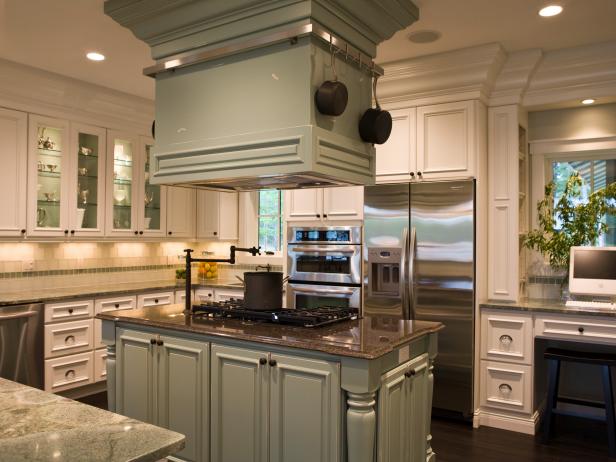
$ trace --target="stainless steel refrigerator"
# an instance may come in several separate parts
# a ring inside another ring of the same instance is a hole
[[[365,188],[364,223],[364,267],[363,314],[401,316],[407,319],[438,321],[447,326],[439,334],[438,354],[434,371],[434,408],[458,414],[466,418],[472,417],[475,277],[475,180],[464,181],[430,182],[370,186]]]

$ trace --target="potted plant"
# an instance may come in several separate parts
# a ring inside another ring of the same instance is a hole
[[[616,213],[616,181],[604,188],[589,194],[579,173],[575,171],[568,179],[561,195],[556,204],[554,198],[556,188],[554,182],[550,182],[545,188],[544,198],[537,205],[539,228],[531,231],[522,236],[522,243],[524,247],[540,252],[548,261],[552,269],[565,275],[562,286],[563,290],[568,282],[570,251],[571,246],[588,246],[597,245],[599,237],[607,231],[607,225],[603,220],[606,215]]]
[[[186,281],[186,270],[184,269],[176,269],[175,273],[176,285],[185,285]]]

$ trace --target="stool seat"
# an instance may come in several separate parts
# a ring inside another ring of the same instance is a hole
[[[544,358],[570,362],[586,363],[591,364],[612,366],[616,366],[616,354],[582,351],[573,350],[558,348],[547,348],[544,354]]]

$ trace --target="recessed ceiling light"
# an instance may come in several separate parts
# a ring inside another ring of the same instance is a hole
[[[412,43],[422,44],[434,42],[440,38],[442,34],[440,32],[433,30],[419,30],[421,31],[416,31],[409,34],[408,37],[409,41],[414,42]]]
[[[89,60],[96,61],[101,61],[105,60],[105,56],[103,54],[96,52],[88,52],[86,55],[86,56]]]
[[[596,99],[588,98],[581,101],[581,103],[585,105],[589,105],[594,103]]]
[[[538,14],[543,17],[550,17],[555,16],[559,14],[563,11],[563,7],[559,5],[554,4],[552,5],[548,5],[540,9]]]

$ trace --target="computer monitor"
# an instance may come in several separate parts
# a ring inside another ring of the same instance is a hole
[[[570,252],[569,290],[571,294],[601,295],[604,296],[616,296],[616,247],[571,247]]]

